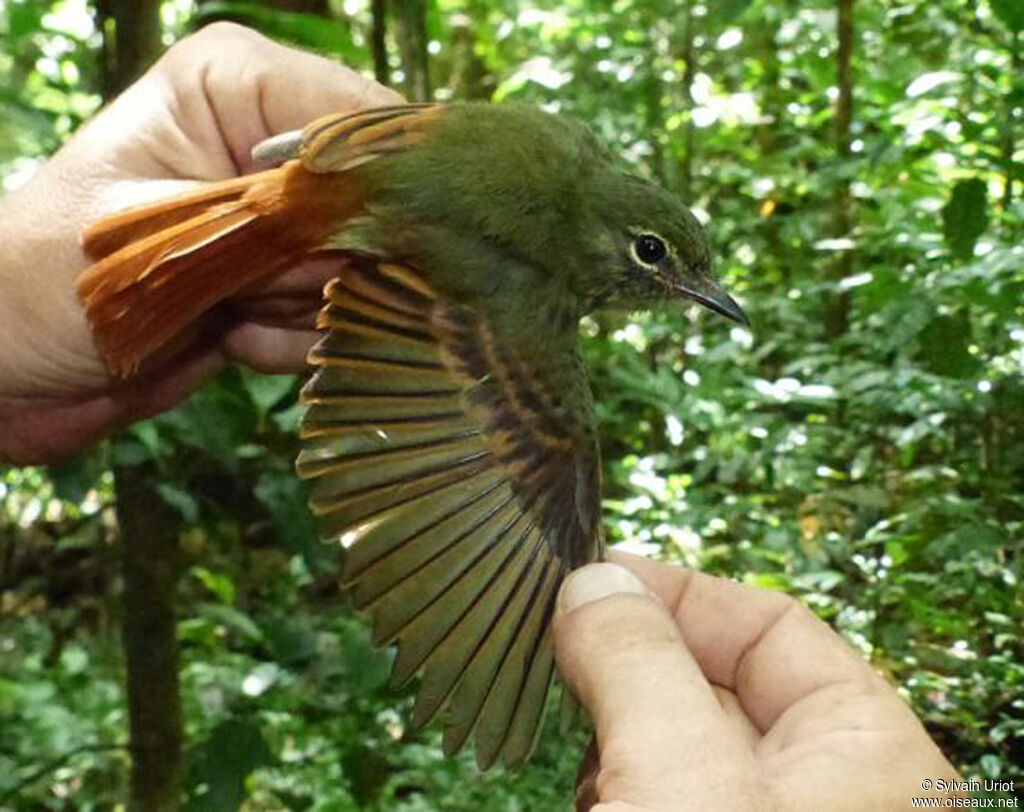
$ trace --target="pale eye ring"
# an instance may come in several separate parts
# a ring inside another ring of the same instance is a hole
[[[631,246],[634,257],[639,263],[649,266],[657,265],[667,254],[667,247],[661,238],[654,234],[647,233],[636,236]]]

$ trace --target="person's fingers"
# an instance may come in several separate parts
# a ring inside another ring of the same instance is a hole
[[[328,252],[316,253],[294,267],[239,294],[238,299],[253,300],[263,297],[272,298],[278,295],[287,295],[311,293],[320,298],[327,283],[342,273],[349,258],[338,252]]]
[[[607,563],[587,566],[571,574],[562,589],[554,625],[556,658],[562,675],[586,707],[594,721],[601,752],[600,797],[656,806],[685,791],[696,803],[713,803],[719,790],[728,783],[742,793],[743,776],[749,775],[753,756],[747,740],[725,716],[721,705],[685,645],[675,622],[664,604],[648,592],[641,581],[624,568]]]
[[[238,313],[247,321],[263,326],[312,331],[316,329],[317,314],[323,307],[323,296],[311,291],[249,297],[230,301],[232,311]]]
[[[668,605],[691,652],[710,681],[733,690],[748,715],[761,732],[768,730],[791,705],[813,693],[835,685],[852,685],[856,691],[886,691],[886,686],[872,670],[839,636],[792,598],[634,556],[612,552],[609,559],[629,568]]]
[[[28,402],[4,411],[5,418],[0,421],[0,460],[20,465],[53,463],[85,449],[105,436],[136,421],[165,411],[223,368],[226,360],[218,352],[196,351],[178,357],[152,375],[143,374],[122,383],[110,391],[82,400]]]
[[[307,369],[306,359],[310,349],[321,338],[321,334],[313,330],[297,330],[279,327],[273,327],[249,322],[230,329],[221,341],[221,348],[227,359],[242,363],[261,373],[268,374],[289,374],[302,372]]]
[[[712,684],[712,689],[722,708],[724,719],[732,727],[739,738],[744,741],[753,749],[758,745],[762,738],[759,730],[751,720],[734,692],[721,686]]]
[[[198,142],[216,148],[217,139],[225,146],[235,174],[254,170],[250,154],[252,146],[272,134],[299,128],[322,115],[402,102],[397,93],[337,62],[306,52],[278,44],[243,26],[216,22],[172,48],[158,66],[158,72],[172,83],[174,98],[181,114],[175,120],[186,133],[194,126]]]

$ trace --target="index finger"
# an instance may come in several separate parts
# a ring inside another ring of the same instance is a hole
[[[888,686],[846,642],[803,606],[790,597],[632,555],[611,551],[608,559],[633,571],[670,609],[691,652],[709,681],[734,691],[750,719],[763,732],[771,728],[786,709],[805,698],[832,685],[852,684],[865,693],[888,692]]]

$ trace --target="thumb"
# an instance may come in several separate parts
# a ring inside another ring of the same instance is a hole
[[[713,690],[693,658],[670,611],[632,572],[613,563],[598,563],[581,568],[569,575],[560,593],[554,628],[555,653],[562,676],[589,712],[596,728],[602,775],[601,800],[651,805],[678,801],[680,791],[692,796],[696,785],[705,785],[709,775],[721,775],[724,764],[735,766],[749,758],[749,748],[739,740]]]

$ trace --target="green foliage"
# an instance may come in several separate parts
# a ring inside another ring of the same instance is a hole
[[[264,4],[256,2],[240,2],[236,0],[217,0],[203,3],[197,12],[194,21],[195,27],[220,19],[229,19],[256,28],[277,40],[336,55],[345,59],[361,59],[366,58],[356,47],[351,38],[350,27],[345,20],[328,19],[313,13],[292,12],[271,8]]]
[[[945,236],[950,245],[953,254],[957,259],[965,260],[970,258],[979,237],[984,233],[989,221],[987,210],[987,195],[985,182],[979,179],[972,179],[958,182],[953,188],[951,198],[942,211]]]
[[[248,794],[245,787],[246,778],[256,769],[272,763],[272,755],[259,726],[252,721],[230,718],[219,723],[195,750],[195,784],[189,809],[195,812],[215,812],[221,810],[238,808],[245,800]]]
[[[1010,108],[1019,103],[1020,3],[1006,0],[857,4],[854,125],[850,157],[835,158],[831,91],[835,83],[835,10],[824,1],[693,4],[690,20],[668,1],[439,0],[430,7],[433,83],[441,98],[484,95],[532,101],[585,119],[641,173],[663,178],[710,220],[724,280],[753,318],[750,331],[693,311],[588,319],[583,327],[602,433],[608,491],[605,514],[613,543],[801,597],[893,680],[964,777],[1024,780],[1024,554],[1024,207],[1020,149],[1007,155]],[[411,689],[388,689],[389,654],[377,651],[336,584],[336,550],[317,542],[291,462],[296,450],[296,381],[228,372],[176,411],[136,427],[115,453],[157,462],[160,494],[183,518],[179,629],[191,767],[187,789],[193,807],[297,809],[562,809],[569,800],[584,733],[561,737],[550,718],[536,758],[523,771],[475,774],[469,754],[445,760],[436,730],[410,730]],[[123,794],[125,722],[121,707],[110,458],[103,451],[53,469],[0,472],[0,730],[0,802],[26,808],[110,808]],[[48,154],[96,105],[96,40],[68,33],[64,3],[8,3],[0,14],[0,170],[15,173],[25,156]],[[358,69],[370,67],[368,3],[326,25],[256,3],[204,3],[203,15],[237,14],[274,35],[344,57]],[[841,294],[850,300],[849,329],[831,340],[823,327],[826,303]],[[853,229],[836,233],[835,200],[848,190]]]
[[[1006,26],[1010,31],[1016,34],[1024,29],[1024,6],[1012,0],[990,0],[992,9],[996,15]]]
[[[0,177],[26,170],[33,164],[32,159],[51,152],[99,106],[99,97],[95,90],[98,71],[92,43],[81,34],[82,16],[73,13],[59,14],[65,4],[56,0],[23,0],[0,5]]]

